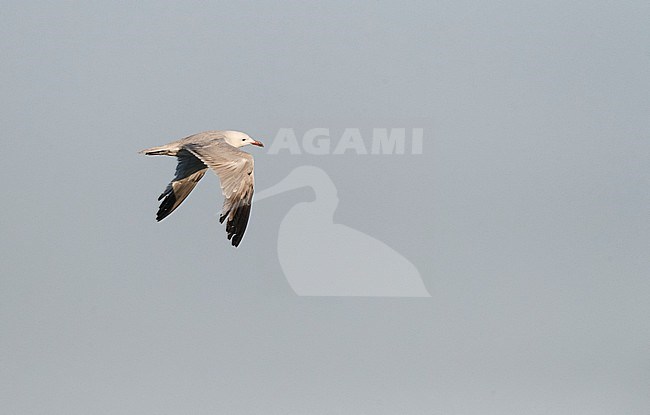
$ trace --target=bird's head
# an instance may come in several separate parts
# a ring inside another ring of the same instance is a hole
[[[238,148],[249,144],[261,147],[264,145],[259,141],[255,140],[246,134],[242,132],[236,131],[224,131],[223,133],[224,139],[227,143],[233,146]]]

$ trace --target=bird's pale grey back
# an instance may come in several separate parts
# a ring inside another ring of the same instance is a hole
[[[650,10],[647,2],[555,1],[318,2],[52,2],[8,0],[0,16],[3,212],[0,224],[0,412],[4,414],[570,414],[647,414],[650,409],[649,323],[650,169]],[[314,189],[306,186],[254,203],[245,237],[237,250],[231,247],[218,220],[223,201],[218,177],[207,173],[184,203],[162,223],[155,222],[156,199],[174,174],[174,157],[145,158],[136,152],[205,130],[239,130],[269,145],[281,129],[329,128],[334,142],[343,128],[423,128],[422,154],[294,154],[253,148],[256,192],[273,186],[301,166],[313,166],[326,174],[338,194],[332,222],[370,237],[414,267],[429,296],[414,298],[305,297],[296,295],[281,266],[292,250],[278,252],[278,237],[288,212],[299,203],[314,200]]]

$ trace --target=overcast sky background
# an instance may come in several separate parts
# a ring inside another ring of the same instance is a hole
[[[3,130],[0,307],[0,412],[10,414],[647,414],[650,409],[650,252],[650,7],[646,1],[507,2],[502,1],[270,3],[86,2],[3,2],[0,18],[0,118]],[[139,156],[136,151],[209,129],[240,129],[267,143],[281,127],[404,127],[425,128],[423,156],[272,156],[255,147],[257,189],[271,186],[299,165],[312,164],[325,170],[337,186],[340,202],[334,220],[386,242],[418,267],[432,298],[327,298],[295,296],[282,273],[275,250],[280,222],[292,205],[314,197],[306,187],[256,204],[242,246],[232,249],[216,219],[222,202],[217,178],[209,174],[182,207],[162,223],[155,223],[156,198],[173,174],[175,160]]]

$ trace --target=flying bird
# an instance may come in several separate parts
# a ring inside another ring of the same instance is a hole
[[[262,143],[242,132],[234,131],[205,131],[162,146],[149,148],[141,151],[140,154],[174,156],[178,159],[175,176],[158,199],[161,203],[156,217],[157,221],[161,221],[175,210],[190,193],[209,168],[218,175],[224,197],[224,202],[219,220],[222,224],[227,218],[226,227],[227,235],[233,246],[237,247],[241,242],[249,219],[254,188],[254,158],[248,153],[239,149],[247,144],[263,147]]]

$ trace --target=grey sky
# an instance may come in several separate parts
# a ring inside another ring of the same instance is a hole
[[[152,2],[4,2],[0,27],[0,114],[4,135],[0,300],[0,412],[11,414],[333,414],[647,414],[650,407],[649,318],[650,174],[650,8],[646,2],[508,2],[327,2],[320,4],[253,2],[247,4]],[[387,243],[418,267],[431,298],[316,298],[295,296],[282,273],[276,251],[279,223],[294,203],[314,197],[306,188],[256,204],[241,248],[231,249],[217,220],[222,201],[216,177],[209,174],[182,206],[162,224],[155,223],[156,198],[173,175],[174,161],[141,157],[136,151],[207,129],[238,129],[266,142],[281,128],[424,127],[423,156],[311,156],[268,155],[255,148],[257,189],[268,188],[301,164],[324,168],[338,189],[339,203],[334,219]]]

